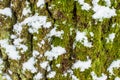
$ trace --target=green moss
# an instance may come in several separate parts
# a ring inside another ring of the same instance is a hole
[[[119,48],[120,42],[120,32],[119,25],[120,21],[119,16],[120,18],[119,12],[120,14],[119,7],[120,1],[116,0],[118,1],[111,0],[111,5],[118,10],[116,10],[117,16],[113,17],[109,19],[105,19],[101,22],[97,20],[92,19],[92,15],[94,14],[92,10],[88,11],[83,10],[82,11],[81,6],[78,2],[74,3],[74,0],[54,0],[48,1],[48,6],[46,3],[42,9],[37,7],[36,5],[37,1],[34,2],[34,0],[30,0],[30,5],[32,12],[32,16],[36,13],[43,16],[48,16],[47,21],[53,22],[52,23],[52,25],[50,29],[45,29],[43,28],[39,29],[39,33],[37,34],[30,34],[28,31],[28,26],[23,26],[23,28],[22,33],[20,37],[24,40],[23,43],[24,44],[28,46],[28,51],[23,54],[21,54],[22,58],[20,61],[13,61],[7,58],[6,54],[4,49],[1,49],[2,53],[2,59],[7,60],[9,61],[5,63],[6,67],[7,68],[3,71],[6,71],[10,69],[13,73],[14,72],[11,76],[13,80],[18,80],[20,76],[22,80],[25,80],[32,79],[35,74],[30,73],[32,72],[26,71],[24,74],[22,71],[22,63],[28,60],[32,55],[32,51],[35,50],[39,51],[42,56],[47,50],[51,50],[51,45],[58,46],[60,46],[66,49],[66,53],[63,55],[59,56],[57,60],[50,61],[50,65],[53,71],[56,71],[56,75],[55,78],[49,79],[47,80],[57,80],[55,79],[64,80],[71,80],[71,78],[69,74],[65,77],[66,76],[62,76],[63,72],[71,68],[72,64],[77,60],[84,60],[88,59],[85,57],[89,56],[89,57],[92,61],[92,67],[88,69],[83,72],[80,72],[80,69],[73,69],[74,73],[79,79],[84,80],[93,80],[90,74],[92,70],[93,71],[99,76],[103,73],[107,74],[107,77],[109,74],[107,70],[107,69],[110,65],[112,61],[120,58],[120,52]],[[16,1],[12,0],[11,2],[12,2],[14,6],[12,6],[13,12],[17,14],[15,15],[14,13],[12,19],[8,17],[1,15],[0,16],[0,20],[2,23],[0,30],[0,39],[10,39],[10,34],[12,34],[12,29],[13,25],[17,22],[16,19],[19,22],[23,21],[27,16],[26,17],[20,16],[22,15],[22,11],[25,6],[25,1],[21,2],[22,1]],[[82,32],[86,32],[86,36],[88,37],[88,41],[92,42],[94,47],[90,48],[86,47],[82,44],[79,42],[75,42],[75,37],[76,35],[75,30],[78,30]],[[57,27],[58,32],[59,31],[63,30],[64,34],[62,35],[62,39],[54,36],[52,37],[50,42],[49,43],[48,39],[44,37],[50,32],[53,27]],[[46,72],[46,71],[40,67],[39,63],[40,63],[47,60],[44,56],[41,58],[37,57],[38,61],[35,65],[41,73],[45,76]],[[113,42],[107,43],[106,42],[106,37],[107,37],[112,33],[116,33],[115,38]],[[115,76],[112,76],[108,80],[113,80],[117,75],[118,77],[120,73],[119,69],[114,69],[114,70]],[[0,7],[3,8],[8,6],[9,4],[9,0],[4,0],[4,2],[0,3]],[[46,43],[41,47],[37,46],[43,39]],[[76,44],[75,49],[71,49],[71,43],[73,46],[74,41]],[[90,0],[86,0],[84,1],[92,6],[92,4]],[[104,1],[99,1],[100,6],[101,5],[106,5]],[[94,33],[94,37],[90,36],[89,32],[93,32]],[[71,59],[71,55],[75,55],[75,59],[73,60]],[[47,6],[49,7],[53,6],[53,8],[48,10],[47,11]],[[61,64],[60,68],[56,67],[57,64]],[[116,24],[114,28],[112,28],[112,26],[115,22]],[[73,12],[76,4],[76,12]],[[37,37],[37,40],[34,40],[33,37]],[[73,31],[69,30],[73,27]],[[0,79],[2,79],[2,75],[0,75]],[[8,67],[7,63],[11,64]],[[5,21],[4,18],[8,18]],[[17,73],[18,74],[20,75],[18,77]],[[72,36],[71,34],[72,31]]]

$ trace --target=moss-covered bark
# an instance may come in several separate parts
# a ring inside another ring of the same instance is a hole
[[[8,39],[10,44],[13,45],[13,41],[10,37],[11,34],[16,34],[13,30],[13,26],[17,23],[21,22],[28,17],[31,16],[35,15],[37,13],[41,16],[47,16],[47,21],[51,21],[52,25],[49,29],[43,27],[39,29],[39,33],[33,33],[35,34],[30,34],[28,30],[29,26],[25,24],[19,37],[23,39],[23,44],[27,45],[28,49],[25,53],[20,52],[21,59],[19,60],[13,60],[9,58],[5,52],[5,50],[0,46],[0,56],[3,61],[3,65],[6,66],[2,69],[2,73],[7,73],[12,79],[13,80],[33,80],[35,75],[40,71],[43,75],[43,80],[71,80],[71,78],[70,74],[66,76],[62,76],[67,70],[71,69],[71,67],[76,60],[84,60],[88,59],[85,57],[89,56],[89,57],[92,61],[91,68],[88,69],[81,73],[79,69],[74,69],[73,71],[77,78],[81,80],[92,80],[91,73],[93,71],[98,75],[96,76],[101,76],[102,73],[106,74],[109,78],[109,73],[107,69],[114,60],[119,59],[120,59],[120,47],[119,49],[120,41],[120,25],[119,27],[120,19],[120,1],[118,0],[117,0],[115,4],[114,0],[111,0],[111,4],[116,10],[117,16],[113,17],[109,19],[103,19],[103,21],[98,21],[94,19],[92,19],[92,16],[94,12],[92,10],[88,11],[82,10],[80,5],[78,1],[70,0],[46,0],[44,5],[42,8],[38,7],[37,8],[37,4],[38,0],[27,0],[29,3],[28,7],[31,9],[31,13],[25,16],[22,15],[23,8],[27,7],[26,6],[26,0],[2,0],[4,1],[0,1],[0,9],[6,8],[7,7],[11,7],[12,11],[12,18],[8,17],[4,15],[0,14],[0,40],[7,39]],[[37,50],[42,56],[47,50],[51,50],[51,45],[64,47],[66,50],[66,54],[64,54],[60,56],[55,60],[49,61],[49,64],[51,68],[51,71],[56,71],[56,74],[54,78],[47,78],[48,71],[40,67],[40,63],[48,60],[45,56],[41,57],[37,56],[37,61],[34,66],[37,68],[37,72],[33,73],[28,70],[28,71],[23,72],[22,65],[22,64],[28,60],[32,57],[32,51]],[[92,42],[92,48],[86,47],[80,43],[75,41],[76,31],[86,32],[87,33],[88,41]],[[64,30],[64,33],[61,38],[54,36],[51,37],[50,41],[48,40],[50,39],[45,36],[56,26],[58,31]],[[106,42],[106,37],[111,33],[116,33],[115,38],[113,42],[107,43]],[[120,78],[120,73],[119,68],[118,70],[114,70],[115,75],[110,78],[107,79],[109,80],[113,80],[115,76],[119,76]],[[38,44],[43,40],[46,42],[42,46],[42,47],[38,46]],[[95,33],[93,38],[92,39],[89,33],[91,32]],[[84,1],[88,3],[92,6],[92,5],[91,1],[87,0]],[[60,68],[55,67],[57,64],[61,64]],[[104,4],[105,3],[100,1],[99,4],[104,5]],[[3,75],[4,74],[0,74],[1,80]],[[111,25],[116,24],[114,28]],[[74,44],[76,44],[74,48],[73,47]],[[9,72],[11,70],[12,74]]]

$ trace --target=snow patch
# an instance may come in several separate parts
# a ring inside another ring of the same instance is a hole
[[[111,5],[111,1],[109,0],[105,0],[107,8],[108,7],[112,6]]]
[[[91,9],[91,6],[87,3],[84,2],[84,0],[78,0],[79,4],[82,5],[82,10],[86,10],[87,11]]]
[[[98,77],[97,76],[92,70],[91,75],[93,79],[94,80],[107,80],[107,76],[103,73],[102,72],[102,76]]]
[[[22,15],[26,16],[28,13],[32,13],[31,12],[30,8],[23,8]]]
[[[38,33],[38,30],[42,27],[46,28],[50,28],[51,24],[51,22],[47,22],[47,17],[45,16],[38,16],[38,14],[34,14],[36,15],[26,18],[23,22],[15,24],[14,26],[14,30],[13,31],[20,35],[20,34],[22,30],[22,26],[27,24],[29,27],[28,31],[33,34],[34,33]],[[46,27],[46,25],[47,25],[47,26]]]
[[[61,38],[63,37],[61,37],[63,33],[64,35],[64,31],[63,30],[59,31],[55,30],[58,28],[54,27],[47,36],[50,37],[55,36]]]
[[[30,4],[27,0],[25,4],[27,5],[25,6],[27,7],[23,8],[22,15],[25,16],[29,14],[30,12],[31,14],[31,10],[29,6]]]
[[[39,29],[43,26],[45,28],[50,28],[51,24],[51,22],[46,22],[47,18],[46,16],[38,16],[37,14],[31,17],[26,18],[21,24],[23,25],[28,24],[29,28],[30,29],[28,29],[30,33],[38,33],[38,29]],[[47,25],[47,26],[46,27],[46,25]]]
[[[68,72],[66,73],[69,73],[72,79],[73,80],[79,80],[74,74],[72,70],[70,69],[66,71]]]
[[[21,38],[17,38],[13,40],[13,41],[14,46],[16,46],[16,48],[20,50],[22,53],[27,51],[28,49],[29,48],[25,45],[20,43],[23,41]]]
[[[12,12],[11,8],[7,7],[3,9],[0,9],[0,14],[10,17],[12,17]]]
[[[27,70],[32,72],[33,73],[37,72],[37,70],[34,66],[36,62],[35,58],[33,57],[31,57],[28,61],[23,63],[23,69],[24,71]]]
[[[113,69],[115,69],[116,67],[116,69],[120,68],[120,60],[116,60],[114,61],[110,64],[110,65],[107,70],[110,74],[110,75],[114,75]]]
[[[90,32],[90,36],[93,37],[94,35],[94,33],[92,32]]]
[[[117,76],[114,80],[120,80],[119,76],[118,78]]]
[[[89,69],[91,66],[91,61],[87,56],[87,61],[84,61],[78,60],[72,65],[72,69],[78,69],[79,68],[81,72],[85,71],[85,69]]]
[[[93,11],[95,12],[92,17],[94,18],[92,19],[99,19],[97,20],[102,21],[103,18],[110,18],[117,15],[116,12],[116,11],[113,7],[112,9],[108,7],[104,6],[98,5],[99,0],[94,0],[92,1],[93,5]],[[109,0],[104,0],[106,1],[108,6],[110,6],[110,4],[111,4]]]
[[[76,36],[76,41],[80,42],[85,46],[91,48],[92,46],[92,42],[89,42],[87,36],[86,38],[86,33],[84,32],[77,31]]]
[[[38,46],[41,47],[45,44],[45,41],[43,39],[39,44],[38,42]]]
[[[46,51],[44,55],[44,56],[48,57],[46,58],[51,61],[51,60],[55,59],[59,58],[57,57],[63,54],[67,52],[66,51],[65,48],[63,48],[59,46],[56,47],[52,46],[52,50],[50,51]]]
[[[37,5],[37,7],[43,8],[43,7],[45,3],[45,1],[43,0],[38,0]]]
[[[111,40],[112,43],[115,37],[115,33],[111,33],[112,34],[109,34],[108,38],[106,38],[108,44]]]
[[[2,79],[5,80],[12,80],[10,76],[11,75],[9,75],[5,73],[4,75],[3,73]]]
[[[54,78],[56,74],[56,72],[55,71],[51,71],[47,76],[49,78]]]
[[[0,74],[2,74],[2,69],[4,68],[3,61],[0,57]]]
[[[57,64],[56,67],[59,68],[60,66],[60,64]]]
[[[8,42],[8,40],[4,39],[6,40],[0,40],[0,43],[1,47],[5,49],[5,53],[8,53],[6,54],[10,57],[9,58],[13,59],[18,60],[21,58],[18,51],[17,51],[15,46],[14,45],[10,45]]]
[[[34,76],[34,80],[41,80],[43,78],[43,74],[39,72],[40,73],[38,73]]]
[[[32,52],[33,57],[36,57],[40,54],[37,50],[33,50],[33,54]]]
[[[48,68],[49,62],[47,61],[43,61],[45,62],[40,63],[41,68],[42,68],[46,70],[47,66]]]

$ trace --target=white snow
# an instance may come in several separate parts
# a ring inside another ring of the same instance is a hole
[[[113,25],[112,23],[112,28],[114,28],[117,24],[115,22]]]
[[[0,57],[0,65],[2,65],[3,61]]]
[[[92,46],[92,42],[89,42],[87,36],[86,38],[86,33],[84,32],[77,31],[76,36],[76,41],[80,42],[85,46],[91,48]]]
[[[43,61],[45,62],[40,63],[40,67],[48,71],[48,72],[51,71],[51,68],[48,61]]]
[[[18,37],[15,35],[11,35],[10,38],[12,39],[16,39]]]
[[[5,80],[12,80],[10,76],[9,75],[5,73],[4,75],[3,73],[2,79]]]
[[[47,72],[51,71],[51,66],[49,64],[47,67]]]
[[[31,12],[30,8],[23,8],[22,15],[26,16],[27,14],[31,13]]]
[[[60,64],[56,64],[56,67],[59,68],[60,66]]]
[[[49,78],[54,78],[56,74],[56,72],[55,71],[51,71],[47,76]]]
[[[16,48],[20,50],[22,53],[27,51],[28,49],[29,48],[25,45],[20,43],[23,41],[21,38],[15,38],[13,41],[14,46],[16,46]]]
[[[107,76],[103,73],[102,74],[100,77],[96,77],[98,76],[94,73],[96,72],[94,72],[92,70],[91,75],[93,79],[94,80],[107,80]]]
[[[25,3],[27,5],[23,8],[22,15],[24,16],[29,15],[27,14],[31,13],[30,4],[27,0]]]
[[[37,44],[40,48],[41,47],[45,44],[45,41],[43,39],[41,42]]]
[[[79,68],[81,72],[85,71],[85,69],[89,69],[91,66],[91,61],[87,56],[87,61],[84,61],[78,60],[72,65],[72,69],[78,69]]]
[[[42,8],[44,6],[45,2],[44,0],[38,0],[37,4],[37,8],[38,7]]]
[[[3,61],[0,57],[0,74],[2,74],[2,70],[4,67]]]
[[[11,8],[7,7],[3,9],[0,9],[0,14],[7,16],[12,17],[12,12]]]
[[[91,9],[91,6],[87,3],[84,2],[84,0],[78,0],[79,4],[82,6],[82,10],[87,10],[87,11]]]
[[[92,8],[94,12],[93,17],[92,15],[93,19],[99,19],[97,20],[102,21],[104,17],[105,18],[110,18],[117,15],[116,12],[117,11],[113,8],[111,8],[104,6],[98,5],[99,0],[94,0],[92,1],[93,5],[93,8]],[[111,6],[109,5],[111,4],[109,0],[105,0],[107,3],[106,2],[107,6]]]
[[[113,80],[120,80],[120,77],[117,77]]]
[[[16,23],[13,27],[13,31],[17,33],[19,36],[22,30],[22,25],[20,23]]]
[[[33,54],[32,52],[33,57],[36,57],[40,54],[37,50],[33,50]]]
[[[78,1],[81,6],[82,10],[87,10],[87,11],[91,9],[95,12],[94,13],[92,16],[93,19],[99,19],[97,20],[101,21],[105,18],[109,18],[113,17],[117,15],[116,12],[116,11],[113,7],[111,8],[110,9],[111,5],[111,1],[109,0],[104,0],[105,2],[105,6],[100,5],[98,4],[99,0],[92,0],[92,3],[93,7],[89,6],[91,5],[87,3],[86,4],[84,0],[76,0],[74,1]]]
[[[45,28],[49,28],[51,26],[51,22],[45,22],[47,23],[43,25],[44,27]]]
[[[27,51],[28,49],[29,48],[25,45],[23,44],[20,44],[17,48],[22,50],[20,50],[22,53]]]
[[[58,28],[54,27],[47,36],[50,37],[55,36],[61,38],[63,37],[61,37],[64,33],[64,31],[63,30],[59,31],[55,30]]]
[[[46,23],[47,17],[45,16],[38,16],[37,14],[31,17],[26,18],[21,24],[26,25],[24,24],[29,24],[27,25],[31,28],[28,29],[30,33],[38,33],[38,29],[39,29],[43,26],[45,28],[50,28],[51,24],[51,22],[49,22],[49,26],[47,21]],[[47,23],[47,27],[45,26]]]
[[[41,80],[43,78],[43,74],[39,72],[40,73],[38,73],[32,78],[35,80]]]
[[[75,75],[71,75],[72,79],[73,80],[79,80]]]
[[[28,31],[31,33],[38,33],[38,30],[42,27],[46,28],[50,28],[51,24],[51,22],[47,22],[47,16],[38,16],[38,14],[34,14],[36,15],[26,18],[23,22],[15,24],[14,27],[14,32],[17,32],[15,33],[20,34],[22,30],[22,26],[27,24],[29,27]]]
[[[107,69],[107,71],[111,74],[109,75],[114,75],[113,69],[115,69],[116,67],[116,69],[120,68],[120,60],[116,60],[114,61],[113,61]]]
[[[92,32],[90,32],[90,36],[93,37],[94,35],[94,33]]]
[[[37,72],[37,70],[34,66],[36,62],[35,58],[33,57],[31,57],[28,61],[23,63],[23,67],[22,67],[24,72],[25,71],[27,70],[33,73]]]
[[[111,35],[110,33],[107,39],[106,37],[107,43],[112,42],[113,42],[113,41],[115,37],[115,33],[111,33]]]
[[[8,71],[11,76],[13,72],[10,70],[8,70]]]
[[[41,68],[42,68],[46,70],[47,66],[48,68],[49,62],[47,61],[43,61],[45,62],[40,63]]]
[[[95,19],[99,19],[101,22],[103,18],[110,18],[114,16],[116,16],[116,11],[113,7],[113,9],[108,8],[110,7],[101,6],[97,5],[99,6],[95,6],[93,9],[94,13],[95,12],[92,17]]]
[[[59,46],[56,47],[52,46],[52,49],[50,51],[46,51],[44,55],[45,56],[46,56],[48,60],[51,60],[59,58],[57,57],[59,56],[66,53],[66,52],[65,48],[63,48]]]
[[[73,80],[79,80],[74,74],[72,70],[70,69],[66,71],[68,72],[66,73],[69,73],[72,79]]]
[[[41,44],[44,45],[45,43],[44,39],[43,41],[42,39]]]
[[[5,53],[8,53],[6,54],[10,57],[9,58],[17,60],[21,58],[18,51],[17,51],[15,46],[14,45],[10,45],[8,42],[8,40],[0,40],[0,43],[1,47],[5,49]]]
[[[23,40],[19,38],[16,39],[15,38],[13,42],[15,46],[16,45],[19,45],[21,41],[22,43]]]
[[[111,5],[111,1],[109,0],[105,0],[107,8],[108,7],[112,6]]]

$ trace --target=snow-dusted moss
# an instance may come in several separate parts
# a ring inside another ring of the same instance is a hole
[[[16,0],[18,1],[10,0],[0,0],[0,79],[2,80],[6,79],[7,80],[40,80],[45,79],[52,80],[56,79],[61,80],[111,80],[116,79],[114,80],[119,80],[119,75],[120,71],[118,69],[120,68],[119,64],[120,52],[119,44],[120,46],[120,18],[119,20],[120,14],[119,7],[120,1],[118,0],[60,0]]]

